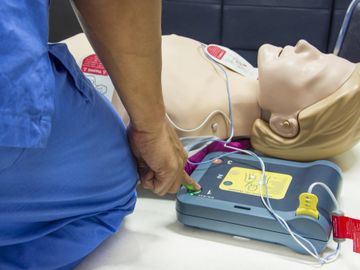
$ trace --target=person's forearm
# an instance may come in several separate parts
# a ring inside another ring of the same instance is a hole
[[[94,49],[106,68],[129,114],[132,125],[140,131],[150,131],[162,123],[165,118],[165,112],[161,89],[161,0],[74,0],[73,5],[79,19],[86,34]]]

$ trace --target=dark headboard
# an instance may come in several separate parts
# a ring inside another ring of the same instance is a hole
[[[261,44],[268,43],[280,46],[291,44],[302,38],[308,41],[324,52],[332,52],[346,10],[351,0],[163,0],[163,15],[162,22],[163,34],[169,34],[174,33],[196,39],[206,43],[216,43],[232,48],[255,65],[256,63],[257,50]],[[59,41],[82,31],[67,0],[52,0],[50,11],[50,28],[49,41]]]

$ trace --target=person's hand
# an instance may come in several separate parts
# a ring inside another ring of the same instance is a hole
[[[159,127],[149,132],[139,131],[130,125],[128,133],[131,148],[136,159],[141,184],[143,188],[152,190],[155,193],[161,196],[165,195],[167,193],[175,193],[178,191],[181,184],[188,184],[193,185],[196,189],[200,189],[200,185],[189,176],[187,174],[184,170],[184,165],[187,159],[187,155],[182,146],[174,130],[170,127],[168,123],[164,121],[164,123],[159,125]]]

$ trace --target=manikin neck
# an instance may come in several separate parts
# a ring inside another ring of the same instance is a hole
[[[242,76],[238,74],[233,73],[229,73],[229,78],[230,84],[232,105],[233,117],[233,121],[234,131],[235,137],[250,137],[252,127],[255,120],[261,118],[261,109],[258,103],[259,84],[257,80],[249,79]]]

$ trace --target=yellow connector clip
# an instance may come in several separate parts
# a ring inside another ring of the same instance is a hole
[[[299,197],[299,206],[296,210],[296,215],[304,215],[312,217],[318,219],[319,217],[319,212],[317,209],[318,198],[315,194],[309,193],[301,193]]]

